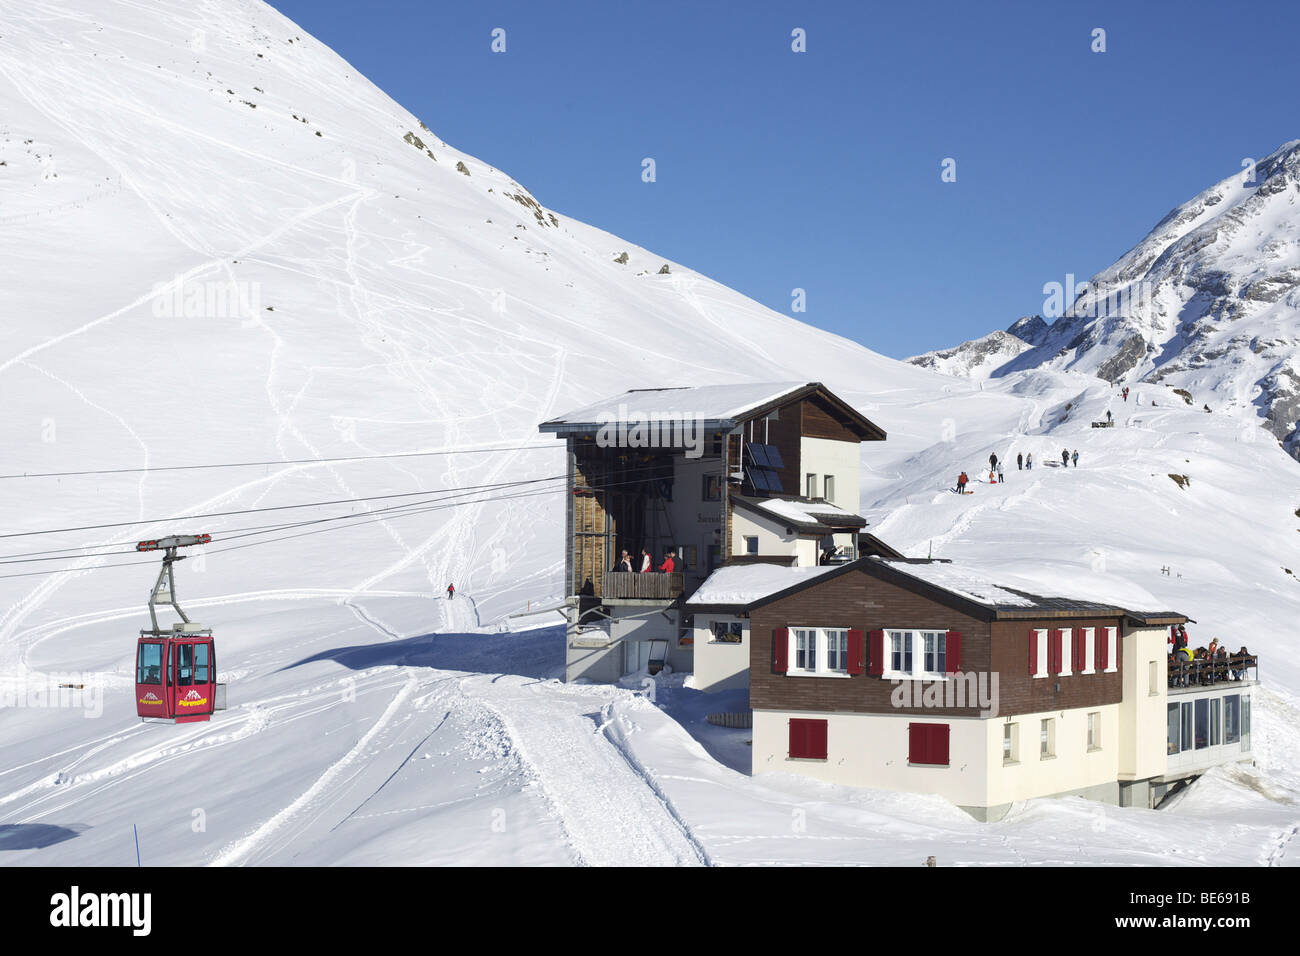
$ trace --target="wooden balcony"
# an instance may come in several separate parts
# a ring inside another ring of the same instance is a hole
[[[608,572],[603,577],[600,596],[604,599],[616,599],[670,602],[681,596],[684,590],[684,574],[680,572],[667,573],[651,571],[642,573],[632,572]]]

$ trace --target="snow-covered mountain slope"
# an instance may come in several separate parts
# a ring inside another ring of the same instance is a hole
[[[1041,342],[1049,327],[1040,316],[1027,316],[1020,319],[1005,331],[996,331],[980,338],[966,341],[953,348],[933,351],[905,359],[907,363],[951,375],[961,376],[974,380],[985,379],[1012,359]]]
[[[1087,372],[1112,383],[1161,382],[1188,390],[1196,404],[1255,417],[1295,454],[1297,424],[1300,420],[1300,140],[1288,142],[1250,168],[1240,170],[1168,213],[1148,236],[1111,266],[1093,277],[1039,342],[990,370],[991,361],[973,365],[979,377],[1043,367]],[[960,361],[922,363],[955,374],[969,374]]]
[[[772,312],[689,270],[547,209],[507,175],[449,146],[313,38],[260,2],[4,2],[0,65],[0,315],[3,319],[0,475],[140,468],[117,474],[1,479],[0,585],[0,863],[134,864],[133,823],[146,864],[880,862],[1169,862],[1288,862],[1300,777],[1294,743],[1299,679],[1284,626],[1299,613],[1295,462],[1228,416],[1193,411],[1164,385],[1140,386],[1127,407],[1096,377],[1048,368],[974,385],[884,358]],[[535,433],[538,421],[632,386],[745,380],[822,380],[889,431],[889,441],[863,446],[863,491],[875,532],[908,552],[980,561],[999,574],[1191,613],[1200,629],[1260,652],[1266,685],[1255,721],[1260,767],[1205,779],[1171,812],[1119,811],[1076,800],[1034,802],[989,828],[938,801],[743,775],[744,741],[706,726],[703,713],[742,704],[698,696],[676,674],[637,690],[558,685],[563,640],[554,629],[511,633],[509,614],[548,603],[560,589],[562,496],[556,482],[483,488],[562,474],[559,444]],[[192,530],[215,538],[179,568],[181,602],[214,631],[231,707],[203,725],[140,724],[130,692],[134,643],[156,566],[129,551],[138,539]],[[963,499],[944,491],[958,470],[1025,447],[1043,463],[1064,444],[1081,449],[1080,470],[1043,469]],[[342,505],[197,519],[179,517],[343,499]],[[373,498],[472,487],[459,498]],[[265,461],[278,464],[177,471],[169,466]],[[427,452],[426,456],[343,462],[318,459]],[[794,807],[808,812],[807,840],[789,827]],[[1123,428],[1089,430],[1110,406]],[[344,514],[353,522],[299,524]],[[435,600],[451,579],[456,600]]]
[[[561,444],[536,432],[538,421],[631,386],[741,380],[823,379],[840,389],[868,376],[879,388],[922,389],[931,381],[850,343],[778,315],[676,263],[546,209],[508,175],[454,149],[294,24],[260,2],[87,3],[10,4],[0,49],[0,254],[5,260],[3,376],[8,405],[0,430],[6,473],[307,459],[450,450],[456,454],[375,462],[6,482],[0,500],[16,531],[538,479],[563,472]],[[556,552],[563,497],[550,494],[388,519],[354,531],[267,546],[269,567],[245,561],[208,561],[208,593],[247,591],[253,567],[263,588],[332,587],[351,594],[378,589],[441,593],[450,580],[477,600],[477,614],[426,623],[461,628],[494,621],[559,588]],[[128,604],[139,592],[141,571],[107,571],[80,578],[25,579],[0,621],[0,635],[112,595]],[[174,522],[140,524],[61,539],[56,545],[128,541],[165,532]],[[214,536],[258,522],[245,517],[199,523]],[[358,503],[358,513],[393,502]]]

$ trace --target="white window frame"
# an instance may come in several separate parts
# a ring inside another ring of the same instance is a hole
[[[1056,749],[1055,718],[1044,718],[1040,720],[1039,751],[1040,760],[1053,759],[1056,755]],[[1047,745],[1044,751],[1044,741]]]
[[[824,475],[822,481],[823,493],[822,497],[829,502],[834,503],[834,499],[835,475]]]
[[[810,499],[814,499],[818,496],[816,494],[817,482],[817,475],[814,473],[806,473],[805,480],[805,496]]]
[[[1118,669],[1117,665],[1118,649],[1118,628],[1113,626],[1109,626],[1105,628],[1105,638],[1107,642],[1107,666],[1103,673],[1115,673]]]
[[[757,555],[759,552],[759,536],[755,535],[743,535],[745,551],[743,552],[748,555]],[[753,548],[749,547],[751,542],[753,542]]]
[[[1086,713],[1086,751],[1090,753],[1102,750],[1101,741],[1101,711]]]
[[[1061,669],[1057,676],[1073,676],[1073,628],[1060,628]]]
[[[1148,696],[1159,696],[1160,689],[1158,661],[1149,661],[1148,668],[1148,685],[1149,683]]]
[[[1009,722],[1003,725],[1003,766],[1012,766],[1019,764],[1019,724],[1015,722]],[[1009,741],[1010,747],[1006,747]]]
[[[1049,678],[1049,640],[1050,634],[1048,629],[1035,629],[1035,639],[1037,643],[1037,652],[1036,656],[1037,670],[1033,678]]]
[[[946,671],[947,661],[946,630],[931,629],[895,628],[885,630],[883,642],[884,646],[883,678],[895,680],[922,680],[926,681],[947,680],[950,676]],[[944,640],[944,661],[945,670],[941,672],[932,672],[925,670],[925,638],[928,634],[940,637]],[[897,670],[893,669],[893,635],[907,635],[904,639],[910,644],[912,667],[912,671]]]
[[[1080,673],[1085,675],[1095,673],[1096,659],[1096,628],[1092,627],[1082,628],[1084,644],[1084,668]]]
[[[786,676],[827,677],[831,678],[852,676],[848,673],[848,658],[849,648],[847,627],[826,627],[792,626],[788,629],[789,640]],[[806,635],[811,634],[813,642],[814,667],[810,669],[798,666],[798,638],[801,632]],[[831,643],[832,639],[838,639],[842,654],[837,649],[838,666],[833,669],[829,666]]]

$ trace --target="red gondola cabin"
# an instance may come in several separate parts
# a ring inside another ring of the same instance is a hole
[[[143,718],[173,719],[177,722],[207,721],[213,713],[216,695],[215,650],[210,630],[195,633],[162,636],[146,632],[139,638],[137,654],[136,696],[138,715]]]

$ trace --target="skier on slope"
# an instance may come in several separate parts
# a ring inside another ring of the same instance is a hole
[[[964,495],[966,486],[968,482],[968,478],[965,472],[963,470],[959,475],[957,482],[957,491],[959,495]]]
[[[453,584],[449,582],[446,593],[447,593],[447,599],[450,600],[454,598],[455,589]]]
[[[1078,449],[1074,450],[1072,458],[1074,467],[1077,469],[1078,464],[1079,454]]]
[[[1068,449],[1063,449],[1062,454],[1062,463],[1063,467],[1068,467],[1070,454]]]
[[[1023,453],[1018,453],[1017,458],[1017,462],[1018,470],[1023,470],[1024,457]]]
[[[996,471],[998,460],[996,453],[991,453],[989,457],[990,469],[991,473],[992,472]]]

